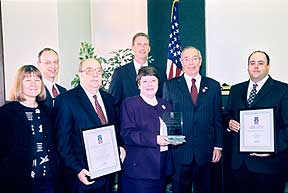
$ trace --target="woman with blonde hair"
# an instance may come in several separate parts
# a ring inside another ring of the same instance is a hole
[[[34,65],[24,65],[18,69],[9,97],[10,102],[0,107],[0,122],[1,126],[0,133],[0,192],[19,193],[56,193],[57,171],[57,160],[52,137],[52,129],[53,127],[50,110],[43,105],[41,101],[45,100],[46,95],[41,73]]]

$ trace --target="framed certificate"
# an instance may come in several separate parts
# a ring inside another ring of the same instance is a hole
[[[87,162],[88,171],[90,172],[90,180],[121,170],[120,161],[114,125],[105,126],[96,128],[86,129],[81,129],[82,135],[82,140],[85,151],[86,158]]]
[[[274,124],[274,117],[273,108],[268,108],[266,109],[244,110],[240,110],[240,152],[263,153],[270,153],[275,151],[275,147],[274,145],[275,141]]]

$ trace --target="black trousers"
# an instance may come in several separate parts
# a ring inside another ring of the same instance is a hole
[[[285,180],[283,176],[279,174],[268,174],[256,173],[249,171],[245,165],[243,164],[240,169],[236,170],[232,170],[232,175],[234,184],[233,187],[233,193],[282,193],[284,192],[285,184]]]
[[[210,163],[208,163],[204,165],[199,166],[196,162],[195,160],[190,164],[175,164],[175,173],[172,178],[172,192],[175,193],[191,193],[192,191],[192,183],[193,185],[194,193],[211,193],[211,167]]]
[[[32,181],[32,188],[31,193],[56,193],[58,192],[52,178],[48,178],[42,177],[44,178],[37,178],[33,180]]]

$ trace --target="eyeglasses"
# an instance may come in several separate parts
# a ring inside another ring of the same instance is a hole
[[[103,71],[103,69],[101,68],[94,68],[96,69],[92,68],[87,68],[80,71],[81,72],[85,72],[87,76],[88,75],[93,75],[95,73],[98,75],[102,75]]]
[[[197,62],[201,59],[201,58],[197,56],[190,58],[187,57],[186,59],[186,57],[182,59],[182,61],[187,62],[194,62],[192,61]]]
[[[158,79],[154,79],[156,80],[148,80],[150,81],[146,80],[142,80],[140,81],[140,85],[145,85],[152,84],[150,85],[154,84],[158,84]]]

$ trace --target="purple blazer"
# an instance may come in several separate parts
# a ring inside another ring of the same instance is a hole
[[[139,96],[133,96],[125,99],[122,104],[121,109],[121,128],[120,132],[126,151],[126,157],[123,164],[123,170],[125,175],[132,178],[143,179],[160,179],[161,172],[160,169],[160,147],[157,143],[157,137],[160,133],[160,123],[159,118],[164,114],[162,113],[171,111],[171,105],[166,101],[157,97],[158,104],[156,106],[152,106],[148,104]],[[169,150],[168,152],[166,163],[165,161],[166,168],[165,172],[168,176],[172,169],[171,162],[171,156],[169,156]]]

